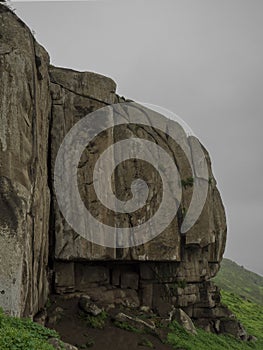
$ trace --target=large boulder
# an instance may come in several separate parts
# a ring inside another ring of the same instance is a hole
[[[225,246],[226,234],[226,222],[224,208],[212,173],[210,159],[207,151],[203,149],[205,159],[208,165],[209,179],[208,194],[201,215],[193,227],[184,235],[180,231],[183,218],[189,207],[193,193],[193,185],[190,180],[193,175],[189,162],[180,146],[170,137],[152,127],[144,127],[120,125],[114,128],[110,128],[92,141],[92,146],[86,148],[81,158],[78,173],[78,182],[81,197],[89,211],[100,221],[113,226],[117,223],[123,227],[130,227],[138,225],[142,220],[146,221],[155,213],[161,201],[162,189],[159,176],[151,165],[143,161],[136,161],[124,162],[118,166],[114,174],[113,192],[125,202],[130,198],[130,187],[134,178],[142,178],[151,184],[146,204],[138,215],[137,211],[133,214],[116,214],[101,204],[96,194],[93,184],[93,170],[96,162],[103,151],[112,144],[122,140],[138,137],[152,142],[162,147],[176,162],[182,181],[182,200],[177,214],[172,222],[160,235],[148,242],[135,247],[118,249],[104,247],[90,242],[76,234],[66,221],[59,209],[54,191],[52,204],[54,208],[53,220],[55,229],[54,234],[54,256],[57,261],[83,261],[98,260],[179,262],[179,264],[170,266],[172,270],[176,265],[177,276],[190,282],[197,282],[214,276],[218,270]],[[82,118],[90,114],[90,118],[96,118],[93,112],[107,105],[124,101],[115,94],[116,84],[109,78],[92,73],[84,72],[83,73],[61,68],[51,67],[50,72],[52,99],[51,156],[51,175],[54,173],[56,157],[60,146],[64,138],[71,128]],[[177,128],[181,141],[190,153],[196,138],[187,135],[179,124],[174,122],[173,127]],[[171,127],[172,120],[167,119],[167,128]],[[196,174],[199,179],[198,168],[193,164]]]

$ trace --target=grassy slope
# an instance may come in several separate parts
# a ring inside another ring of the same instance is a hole
[[[198,336],[191,336],[175,322],[172,326],[171,332],[168,337],[169,341],[175,349],[196,350],[248,350],[252,349],[263,350],[263,277],[247,270],[228,259],[224,259],[221,270],[215,279],[215,283],[223,289],[221,293],[222,297],[222,302],[229,307],[245,327],[249,334],[256,336],[257,342],[239,342],[231,337],[223,336],[219,336],[198,330]]]
[[[263,339],[263,306],[255,303],[251,301],[245,299],[230,292],[223,291],[221,292],[222,298],[222,302],[229,307],[245,327],[249,334],[256,336],[259,339]],[[262,347],[263,350],[263,344]]]
[[[234,262],[228,259],[224,259],[221,264],[221,268],[218,274],[214,279],[214,282],[221,288],[226,291],[231,292],[244,297],[256,303],[263,305],[263,277],[245,269]]]
[[[261,350],[263,349],[263,306],[257,304],[244,299],[232,293],[226,292],[222,292],[222,300],[235,314],[245,327],[250,335],[253,335],[257,337],[257,341],[249,342],[244,342],[238,341],[231,337],[227,336],[219,336],[207,333],[205,331],[198,329],[198,335],[194,336],[190,335],[183,329],[179,325],[175,323],[172,326],[171,332],[168,337],[169,342],[173,345],[175,349],[196,350],[248,350],[252,349]]]

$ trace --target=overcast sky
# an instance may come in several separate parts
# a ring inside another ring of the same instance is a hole
[[[94,71],[111,77],[117,82],[119,94],[135,100],[156,104],[169,109],[179,115],[193,130],[210,153],[214,172],[226,207],[229,231],[225,256],[254,271],[263,274],[262,254],[263,238],[262,234],[263,212],[263,142],[261,138],[263,119],[263,0],[193,0],[127,1],[20,2],[13,2],[16,12],[34,31],[37,39],[49,52],[52,64],[80,70]]]

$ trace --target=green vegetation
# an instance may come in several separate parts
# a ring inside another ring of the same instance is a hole
[[[171,333],[168,334],[168,341],[175,349],[194,350],[252,350],[250,349],[263,350],[263,339],[259,340],[255,342],[245,342],[239,341],[229,336],[225,336],[208,333],[206,331],[199,329],[197,331],[198,334],[195,336],[188,333],[177,323],[174,320],[171,326]]]
[[[232,293],[224,291],[221,291],[222,299],[222,303],[228,306],[231,311],[232,311],[245,327],[248,333],[262,340],[261,349],[263,349],[263,305],[260,305],[245,299]]]
[[[218,335],[207,332],[201,329],[197,329],[197,335],[192,335],[186,332],[184,328],[182,327],[174,320],[170,325],[170,331],[168,335],[168,342],[172,345],[174,349],[187,350],[252,350],[250,349],[259,350],[263,350],[263,306],[259,305],[234,294],[224,291],[222,293],[222,303],[226,305],[238,318],[246,329],[249,335],[254,336],[258,339],[256,340],[246,342],[240,341],[231,336],[225,335]],[[115,321],[114,324],[119,328],[139,334],[145,333],[146,331],[136,328],[127,322],[119,322]],[[161,327],[161,324],[155,323],[157,328]],[[147,346],[140,341],[140,345]],[[151,347],[149,343],[148,347]]]
[[[52,346],[46,341],[50,338],[59,338],[59,335],[53,330],[47,329],[36,323],[35,323],[28,319],[21,319],[13,317],[6,316],[0,307],[0,350],[54,350],[53,346]]]
[[[141,329],[137,328],[133,326],[127,322],[121,321],[114,321],[114,325],[119,328],[122,329],[132,332],[140,334],[142,334],[145,332]]]
[[[169,284],[170,285],[166,287],[167,291],[168,297],[172,296],[176,296],[177,294],[178,288],[185,289],[187,285],[187,283],[185,279],[181,280],[180,279],[177,283]]]
[[[108,317],[108,314],[104,311],[102,311],[99,315],[95,316],[86,314],[87,313],[82,312],[81,314],[81,318],[83,318],[87,324],[88,327],[99,329],[103,329],[105,326],[106,321]]]
[[[213,182],[213,177],[209,177],[208,182],[210,184],[214,183]]]
[[[248,342],[239,341],[232,336],[211,334],[201,329],[197,329],[197,335],[195,336],[188,333],[175,321],[170,325],[170,331],[168,335],[168,341],[175,349],[186,350],[252,350],[263,350],[263,305],[261,301],[262,296],[261,292],[263,283],[263,278],[252,272],[248,271],[229,260],[224,259],[221,275],[225,276],[226,289],[234,290],[241,295],[225,290],[221,292],[222,298],[222,303],[226,305],[236,316],[241,322],[246,329],[249,335],[257,337],[257,341],[246,341]],[[124,322],[115,322],[115,325],[123,329],[142,334],[142,330],[135,328],[129,324]],[[252,302],[253,299],[258,302]],[[181,287],[184,285],[183,280]],[[157,327],[161,326],[156,323]]]
[[[181,184],[185,190],[187,187],[193,187],[194,181],[193,177],[190,177],[185,180],[183,179],[181,180]]]
[[[49,299],[51,298],[48,298],[46,303],[45,306],[48,310],[51,306],[52,304],[52,301]]]
[[[184,207],[183,208],[182,206],[181,211],[183,218],[186,216],[187,209]]]
[[[142,346],[150,348],[154,348],[154,346],[152,342],[148,339],[147,338],[143,338],[138,342],[138,346]]]
[[[252,349],[259,350],[263,350],[263,277],[245,269],[228,259],[224,259],[220,270],[214,281],[217,285],[223,289],[221,292],[222,298],[222,303],[226,305],[236,316],[241,322],[249,334],[256,337],[258,341],[244,342],[238,341],[232,337],[228,336],[218,335],[208,333],[200,329],[197,330],[197,336],[189,335],[178,323],[173,322],[171,326],[171,331],[168,336],[168,341],[175,349],[196,350],[248,350]]]
[[[175,349],[196,350],[196,349],[201,350],[248,350],[252,349],[259,350],[263,350],[263,306],[252,302],[229,292],[223,291],[221,292],[222,298],[222,303],[229,307],[241,322],[249,334],[254,336],[258,339],[256,341],[244,342],[239,341],[229,336],[217,335],[208,333],[200,329],[197,329],[198,334],[195,336],[188,334],[178,323],[173,322],[171,326],[171,331],[168,336],[169,343],[173,345]]]
[[[225,291],[232,292],[256,303],[263,305],[263,277],[257,274],[247,270],[241,266],[232,261],[228,259],[223,259],[220,271],[214,279],[215,284],[216,284]]]
[[[183,289],[186,288],[187,284],[186,280],[184,278],[183,280],[179,280],[177,283],[178,287]]]

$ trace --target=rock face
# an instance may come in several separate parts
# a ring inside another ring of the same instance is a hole
[[[115,91],[116,85],[112,80],[94,73],[82,73],[66,69],[51,67],[50,72],[52,103],[51,138],[51,173],[53,176],[54,170],[54,165],[58,150],[65,136],[75,123],[80,120],[83,116],[108,104],[113,104],[116,98]],[[53,196],[53,202],[52,219],[53,225],[56,229],[53,236],[54,259],[72,261],[82,259],[106,259],[110,257],[114,258],[114,253],[101,246],[94,245],[77,235],[67,224],[58,207],[55,196]],[[85,178],[90,175],[92,169],[87,166],[81,169],[81,180],[85,197],[88,197],[92,207],[98,210],[96,195],[93,191],[83,184],[91,180]],[[83,157],[89,158],[93,164],[99,153],[112,143],[111,130],[104,137],[102,141],[92,149],[87,151]],[[105,217],[107,215],[103,213],[99,216]]]
[[[109,78],[93,73],[81,72],[50,66],[48,54],[34,39],[29,30],[15,15],[4,6],[0,5],[0,77],[1,81],[0,96],[0,166],[0,305],[7,311],[19,316],[32,316],[44,306],[48,295],[48,273],[53,276],[51,286],[58,294],[73,293],[83,293],[103,303],[120,303],[131,307],[148,306],[167,318],[172,308],[180,309],[199,325],[214,332],[226,331],[226,321],[231,315],[228,310],[221,306],[218,288],[209,281],[217,273],[224,250],[226,238],[226,222],[224,209],[212,172],[208,153],[204,150],[209,172],[208,194],[201,215],[195,224],[186,234],[182,234],[180,229],[193,195],[193,173],[184,153],[177,143],[162,132],[150,127],[140,127],[133,125],[110,128],[97,137],[84,151],[79,164],[78,183],[81,196],[86,206],[97,219],[111,226],[134,227],[143,220],[147,220],[156,212],[161,200],[162,185],[159,176],[150,164],[134,160],[118,165],[112,182],[113,192],[125,202],[131,197],[130,187],[134,178],[143,178],[149,185],[147,204],[140,214],[115,214],[101,204],[95,193],[92,177],[94,167],[101,153],[109,146],[121,140],[137,137],[153,142],[163,148],[176,162],[182,181],[182,199],[177,214],[171,223],[159,236],[144,244],[129,248],[109,248],[89,242],[77,234],[66,222],[58,207],[53,184],[53,176],[56,156],[64,137],[77,121],[102,107],[126,101],[116,94],[116,84]],[[178,123],[177,127],[183,142],[191,153],[192,141]],[[238,330],[234,333],[243,334],[235,322],[231,328]],[[194,165],[195,177],[202,181]]]
[[[170,261],[177,262],[177,277],[182,277],[188,282],[199,282],[201,276],[204,280],[213,276],[217,272],[224,249],[226,236],[226,226],[224,210],[210,167],[209,172],[211,181],[205,206],[199,219],[191,230],[185,236],[181,235],[180,230],[183,214],[187,211],[193,192],[193,186],[186,184],[183,188],[183,194],[182,203],[177,215],[172,223],[160,236],[144,245],[127,249],[110,249],[90,243],[80,236],[76,237],[74,231],[68,226],[58,208],[54,197],[55,249],[54,256],[57,261],[110,260],[133,261]],[[114,192],[125,201],[130,197],[129,187],[134,177],[146,178],[149,183],[158,183],[155,187],[150,189],[150,193],[147,203],[151,208],[147,213],[143,212],[135,215],[119,215],[116,219],[113,214],[100,204],[93,187],[92,175],[94,166],[100,154],[110,145],[124,139],[138,137],[154,142],[166,150],[176,160],[182,179],[189,179],[192,175],[190,166],[180,147],[171,139],[167,140],[165,135],[150,128],[120,126],[110,130],[94,141],[92,147],[86,149],[81,159],[79,170],[79,185],[81,195],[86,205],[96,218],[111,224],[117,220],[124,227],[137,225],[141,217],[152,216],[159,204],[162,190],[159,179],[151,165],[139,161],[119,166],[115,174],[114,185]],[[58,150],[65,136],[75,123],[88,114],[106,105],[122,101],[114,93],[116,86],[111,79],[90,73],[81,73],[59,68],[52,67],[50,71],[52,98],[51,147],[51,174],[54,174],[54,164]],[[182,129],[183,142],[189,146],[189,140]],[[209,166],[210,164],[209,155],[205,153]]]
[[[202,318],[208,322],[217,317],[215,310],[220,298],[218,289],[208,280],[216,274],[224,251],[226,236],[226,223],[223,205],[212,174],[208,153],[204,150],[209,168],[209,187],[205,206],[199,219],[186,235],[179,233],[184,213],[188,208],[193,192],[193,186],[185,180],[181,204],[174,220],[159,236],[147,243],[136,247],[120,249],[108,248],[93,244],[76,234],[66,222],[58,207],[55,196],[52,201],[53,209],[53,248],[55,281],[55,289],[57,293],[88,292],[102,302],[106,300],[110,303],[122,301],[126,305],[145,305],[155,309],[164,316],[167,316],[171,305],[184,309],[194,319]],[[150,210],[139,215],[122,214],[117,217],[100,204],[93,187],[92,180],[93,168],[100,154],[110,145],[124,139],[138,137],[153,141],[164,149],[176,160],[182,179],[189,179],[192,175],[191,168],[181,148],[171,139],[167,139],[164,134],[151,128],[144,128],[120,126],[110,130],[94,141],[92,147],[85,150],[79,168],[79,189],[86,206],[98,220],[112,225],[117,221],[124,227],[136,225],[142,217],[152,217],[160,200],[161,185],[154,169],[148,164],[132,161],[128,164],[121,164],[115,174],[113,190],[122,200],[127,200],[130,194],[128,190],[132,181],[136,177],[143,178],[150,183],[154,183],[156,187],[150,188],[150,194],[147,200]],[[74,124],[89,113],[108,104],[123,102],[114,92],[116,87],[111,79],[90,73],[81,73],[59,68],[51,67],[50,72],[52,99],[51,144],[51,174],[53,174],[56,155],[64,137]],[[182,129],[182,137],[185,144],[190,146],[190,140]]]
[[[13,314],[18,316],[35,314],[45,304],[48,293],[47,269],[48,259],[48,239],[50,200],[48,185],[48,171],[47,166],[49,119],[51,105],[48,69],[49,57],[45,50],[35,41],[29,29],[10,11],[5,6],[0,5],[0,121],[0,291],[0,305]]]

